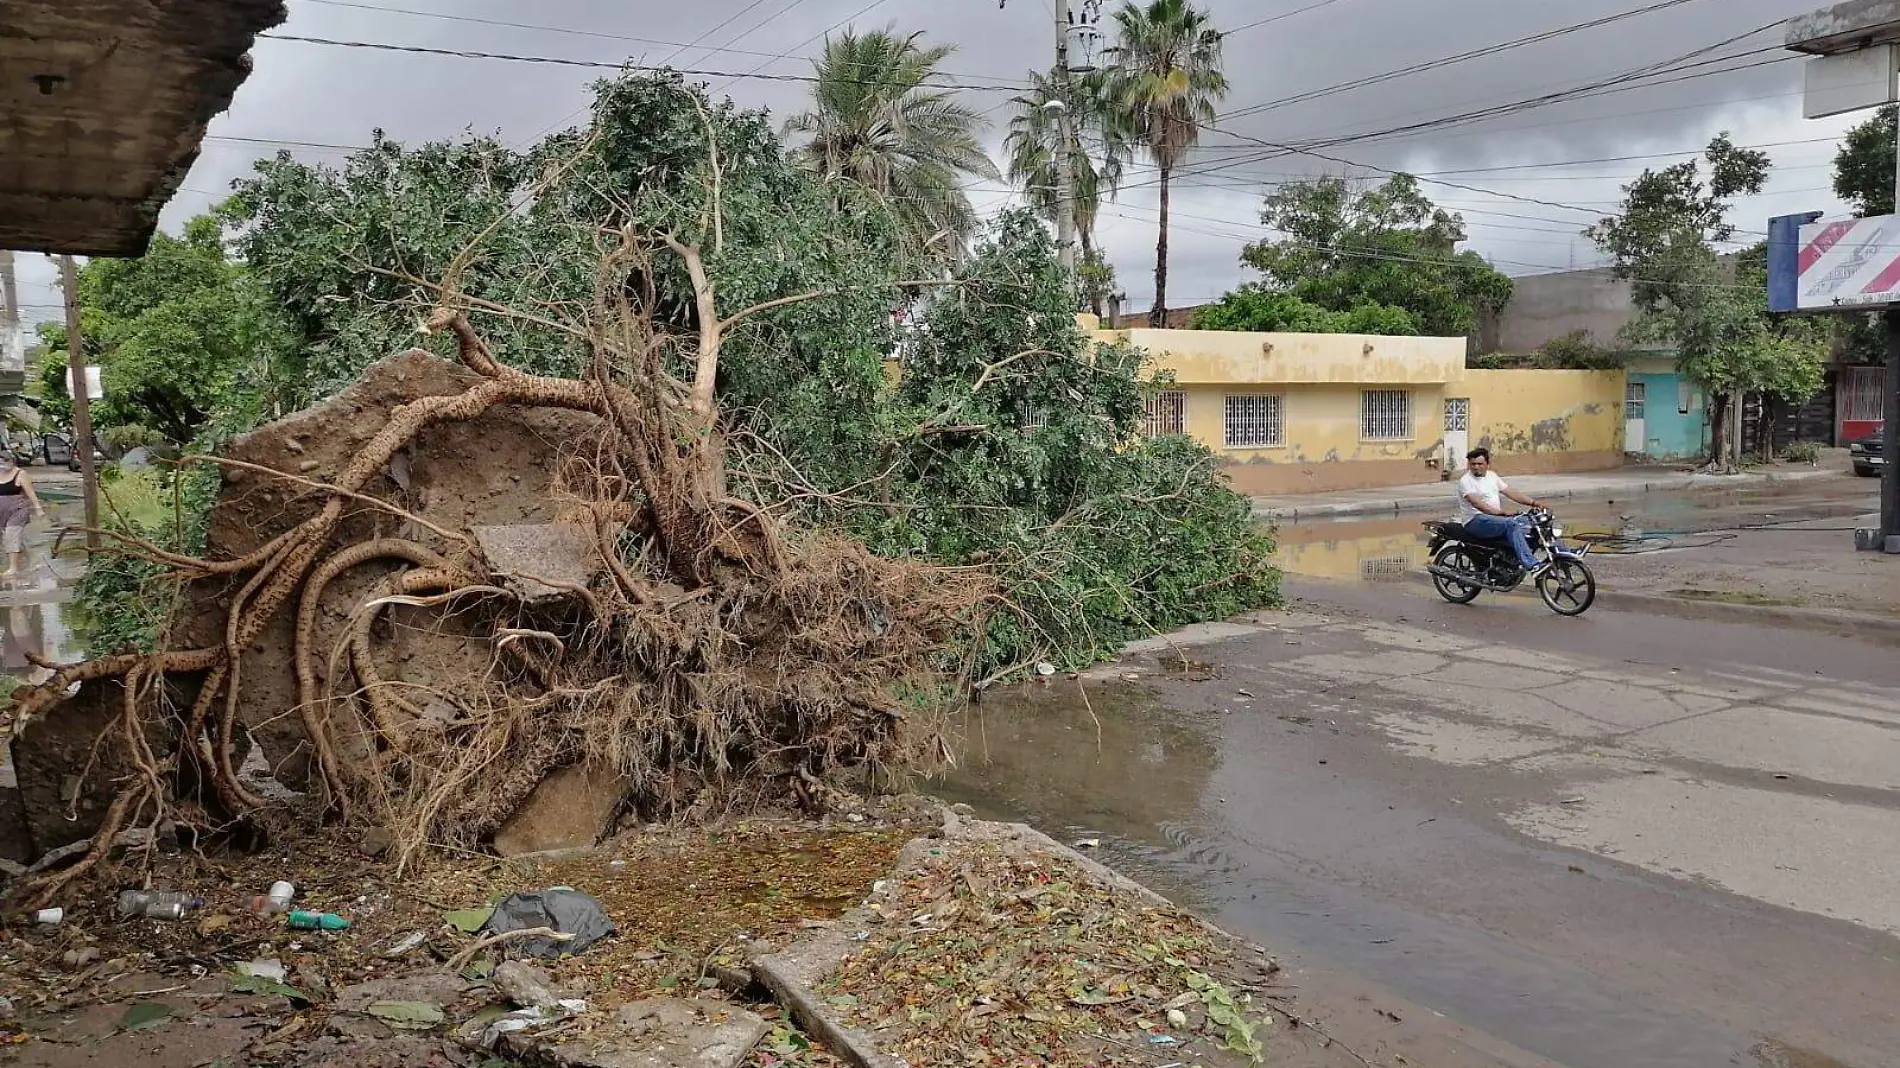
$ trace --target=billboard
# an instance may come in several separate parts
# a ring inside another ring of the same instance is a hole
[[[1783,312],[1872,311],[1900,304],[1900,217],[1830,218],[1813,213],[1772,219],[1769,234],[1769,310]]]

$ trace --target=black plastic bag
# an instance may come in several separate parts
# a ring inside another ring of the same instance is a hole
[[[597,942],[614,934],[616,928],[597,900],[587,894],[561,886],[541,892],[518,892],[500,901],[484,928],[491,934],[546,927],[575,937],[565,941],[541,937],[527,938],[510,943],[509,948],[528,956],[544,959],[552,959],[581,953]]]

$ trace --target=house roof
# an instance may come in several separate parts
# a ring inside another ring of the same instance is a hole
[[[0,5],[0,247],[86,255],[137,255],[146,248],[161,210],[195,160],[209,120],[225,109],[250,71],[249,50],[256,34],[285,20],[284,0],[8,0]]]

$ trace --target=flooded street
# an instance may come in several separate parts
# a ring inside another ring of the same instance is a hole
[[[1422,561],[1421,517],[1307,523],[1280,531],[1295,613],[1269,615],[1223,641],[1128,659],[1087,676],[989,695],[969,722],[961,767],[938,790],[997,818],[1024,820],[1068,841],[1099,839],[1104,860],[1243,935],[1270,945],[1332,989],[1407,1000],[1526,1052],[1526,1062],[1584,1068],[1900,1065],[1900,897],[1900,672],[1893,649],[1816,632],[1597,609],[1581,621],[1557,618],[1530,597],[1497,598],[1459,609],[1408,577]],[[1834,488],[1559,506],[1572,530],[1673,535],[1774,523],[1854,517],[1866,507]]]

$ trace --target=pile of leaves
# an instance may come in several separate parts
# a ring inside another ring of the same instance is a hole
[[[1262,1063],[1276,1017],[1243,989],[1232,950],[1196,919],[1108,885],[1062,858],[1004,842],[957,840],[937,851],[875,903],[885,921],[867,931],[867,942],[819,992],[851,1025],[871,1035],[883,1051],[915,1064],[1009,1065],[1150,1065],[1194,1059],[1213,1064]]]

